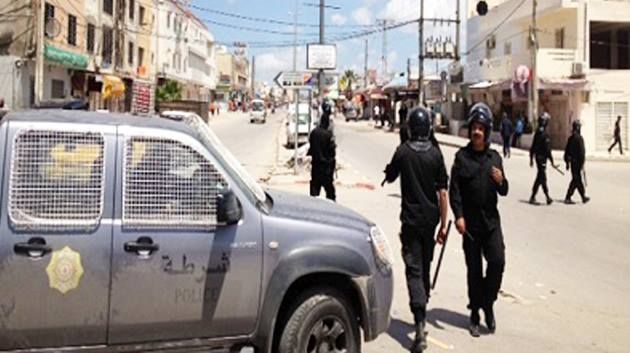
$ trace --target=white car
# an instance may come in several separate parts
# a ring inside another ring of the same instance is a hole
[[[295,104],[290,104],[289,106],[286,125],[286,143],[287,147],[294,147],[295,145],[296,125],[298,133],[297,140],[298,145],[308,142],[308,138],[311,131],[317,126],[318,120],[315,113],[311,112],[308,103],[299,103],[299,117],[296,124]]]
[[[254,99],[251,104],[250,117],[250,123],[258,122],[259,121],[265,124],[267,115],[267,111],[264,100]]]

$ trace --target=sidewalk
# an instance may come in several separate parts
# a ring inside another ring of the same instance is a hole
[[[630,163],[630,154],[625,154],[622,156],[614,152],[610,154],[607,152],[591,152],[586,155],[587,161],[608,162],[621,162]],[[441,145],[457,148],[465,147],[469,141],[468,139],[458,136],[440,133],[435,133],[436,138]],[[367,127],[382,131],[386,133],[391,133],[393,138],[398,139],[398,130],[397,128],[391,131],[387,128],[383,130],[383,129],[376,127],[374,121],[360,121]],[[529,157],[529,150],[522,149],[511,147],[511,154],[515,156],[520,156]],[[560,150],[553,150],[552,152],[554,159],[557,164],[563,163],[564,155],[564,151]],[[491,147],[500,153],[502,153],[503,146],[492,142]]]

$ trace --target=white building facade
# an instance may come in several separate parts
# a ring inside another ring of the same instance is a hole
[[[630,104],[630,86],[626,84],[630,78],[630,0],[538,0],[537,22],[539,50],[536,59],[540,99],[539,112],[546,111],[552,115],[550,130],[554,147],[563,149],[570,131],[572,121],[578,119],[582,122],[587,154],[604,153],[612,141],[612,134],[617,116],[622,116],[622,138],[625,149],[628,143]],[[510,116],[527,115],[527,87],[516,72],[532,67],[531,47],[529,38],[532,15],[532,0],[526,0],[521,5],[521,0],[489,1],[490,10],[485,17],[471,13],[467,23],[467,59],[464,68],[464,82],[468,86],[474,101],[485,101],[490,104],[496,114],[507,112]],[[475,1],[470,2],[469,8],[473,10]],[[505,24],[498,26],[505,19]]]

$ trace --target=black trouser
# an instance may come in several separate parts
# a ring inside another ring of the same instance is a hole
[[[509,136],[503,136],[503,151],[504,157],[509,157],[510,155],[510,150],[511,136],[507,135]]]
[[[326,198],[335,201],[336,199],[336,192],[334,184],[334,173],[335,165],[323,164],[313,164],[311,171],[310,192],[310,196],[319,197],[322,186],[325,190],[326,194]]]
[[[611,152],[615,145],[619,144],[620,155],[621,153],[623,156],[623,151],[622,142],[620,138],[621,137],[615,137],[613,144],[609,147],[608,151]]]
[[[512,142],[512,147],[520,148],[521,146],[521,135],[516,133],[513,135]]]
[[[405,272],[409,297],[410,301],[409,304],[416,325],[424,321],[426,316],[426,308],[430,295],[430,266],[433,256],[433,252],[435,244],[433,228],[423,229],[403,224],[400,235],[402,246],[402,254],[405,265]]]
[[[566,199],[570,199],[573,195],[576,189],[577,189],[583,200],[585,197],[585,189],[582,178],[582,166],[577,164],[571,163],[571,169],[572,179],[567,192]]]
[[[408,129],[407,124],[402,122],[399,131],[400,143],[402,144],[409,140]]]
[[[474,241],[467,236],[463,237],[463,246],[467,268],[467,277],[469,304],[468,308],[474,311],[483,308],[490,307],[496,301],[501,285],[505,264],[505,249],[501,227],[489,231],[469,230]],[[487,263],[485,277],[483,273],[483,257]]]
[[[549,192],[547,184],[546,167],[546,159],[536,157],[537,175],[533,188],[532,193],[532,198],[535,198],[540,186],[542,186],[544,192],[547,198],[549,196]]]

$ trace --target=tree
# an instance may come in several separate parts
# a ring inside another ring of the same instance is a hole
[[[182,98],[182,91],[181,87],[178,82],[171,80],[167,80],[164,84],[157,89],[156,94],[156,98],[158,102],[166,102],[178,100]]]
[[[346,87],[345,91],[350,93],[350,96],[352,93],[352,84],[358,80],[356,73],[352,70],[346,70],[341,78],[341,85]]]

